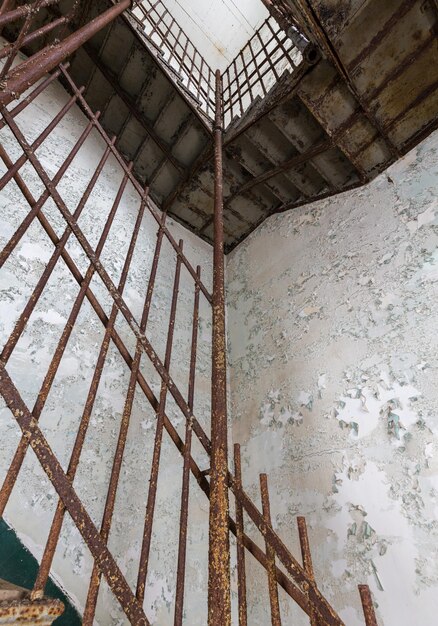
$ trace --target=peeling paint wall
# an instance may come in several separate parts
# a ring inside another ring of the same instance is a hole
[[[65,469],[68,462],[103,337],[104,328],[86,299],[64,354],[39,424]],[[136,391],[109,544],[130,585],[135,589],[156,420],[156,416],[140,390]],[[115,347],[111,344],[74,486],[96,525],[100,526],[130,373]],[[153,624],[173,624],[182,467],[181,456],[165,432],[164,437],[145,609]],[[78,286],[60,259],[6,368],[28,404],[32,408],[78,291]],[[3,346],[53,251],[53,245],[35,219],[1,272],[0,299],[0,338]],[[29,451],[4,516],[35,556],[40,559],[56,506],[57,496],[31,450]],[[189,520],[186,603],[190,608],[191,624],[201,626],[206,623],[207,598],[208,500],[192,481]],[[79,608],[83,610],[93,561],[76,528],[67,515],[54,562],[54,576]],[[194,290],[193,282],[186,269],[182,268],[171,372],[185,397],[187,393]],[[164,354],[176,257],[169,243],[164,240],[147,333],[161,358]],[[139,197],[128,184],[100,260],[114,281],[118,282],[139,206]],[[95,247],[123,176],[121,167],[110,157],[78,223]],[[148,213],[143,220],[124,295],[135,316],[140,319],[156,240],[157,224]],[[70,209],[75,208],[106,146],[94,130],[57,187]],[[37,152],[50,177],[54,175],[87,123],[78,107],[72,109]],[[200,325],[195,411],[203,426],[209,424],[211,309],[201,294]],[[59,84],[53,84],[16,118],[28,138],[35,138],[70,98]],[[1,195],[1,247],[9,239],[29,210],[14,182]],[[211,289],[211,247],[174,222],[168,220],[174,239],[184,238],[184,252],[194,266],[201,264],[205,285]],[[2,399],[0,406],[0,482],[4,478],[21,433]],[[97,623],[111,626],[128,623],[104,582],[98,604]],[[44,189],[33,168],[25,165],[20,172],[37,199]],[[59,236],[66,227],[56,207],[50,200],[43,210]],[[112,302],[99,278],[93,277],[91,287],[109,316]],[[84,274],[89,262],[72,236],[66,248]],[[171,398],[166,411],[183,439],[185,421]],[[115,327],[133,355],[136,341],[120,315]],[[21,154],[10,132],[3,128],[0,138],[13,161]],[[143,356],[141,369],[157,397],[160,390],[160,381]],[[202,470],[208,466],[206,455],[194,444],[194,455]],[[1,162],[1,176],[6,169]]]
[[[438,585],[438,396],[437,387],[438,185],[438,133],[434,134],[381,176],[362,188],[270,218],[227,257],[231,406],[234,441],[242,444],[244,484],[259,503],[258,473],[268,472],[274,526],[296,555],[300,555],[295,516],[306,515],[316,575],[321,588],[348,626],[364,624],[356,583],[368,583],[378,604],[379,624],[406,626],[435,623]],[[249,562],[250,624],[260,625],[269,623],[266,575]],[[281,596],[284,624],[308,624],[307,618]]]

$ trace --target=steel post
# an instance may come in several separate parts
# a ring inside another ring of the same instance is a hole
[[[228,490],[227,427],[226,364],[225,303],[224,272],[224,252],[222,162],[223,123],[222,118],[222,84],[220,72],[216,71],[216,109],[214,130],[215,166],[214,195],[214,228],[213,293],[212,311],[213,319],[212,368],[211,425],[210,513],[209,524],[209,573],[208,596],[208,626],[231,626],[230,575],[230,555],[228,522],[229,508]]]

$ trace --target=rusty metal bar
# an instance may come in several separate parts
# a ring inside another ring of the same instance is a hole
[[[26,216],[11,238],[0,253],[0,268],[2,267],[25,233],[50,196],[49,192],[46,190],[36,202],[32,197],[31,205],[32,209]],[[91,132],[94,125],[92,121],[90,121],[55,176],[52,180],[53,185],[57,185]],[[10,171],[14,169],[14,165],[11,161],[4,148],[0,144],[0,157],[4,162]],[[17,171],[13,176],[17,184],[21,189],[20,181],[22,182],[22,178]]]
[[[228,524],[229,509],[227,475],[228,471],[226,364],[225,300],[224,277],[223,193],[222,180],[222,137],[223,131],[222,84],[220,72],[216,71],[216,107],[214,133],[215,156],[214,163],[214,239],[213,262],[213,302],[212,306],[213,324],[212,359],[211,431],[210,509],[209,530],[209,572],[208,595],[208,626],[231,626],[230,575],[230,554]]]
[[[90,264],[63,331],[36,400],[32,413],[32,417],[37,423],[43,410],[60,363],[87,291],[95,272],[94,266]],[[22,437],[7,472],[0,494],[0,510],[3,511],[15,483],[28,449],[29,443],[26,438]],[[98,243],[95,254],[98,260],[103,249],[127,182],[126,174],[122,181]],[[11,335],[12,341],[21,334],[27,320],[24,316],[19,322]],[[8,352],[5,345],[4,351],[8,356],[13,351],[7,342]],[[1,364],[6,364],[8,358],[2,357]],[[70,232],[68,232],[63,245],[64,246]],[[32,299],[26,305],[32,305]],[[47,274],[44,282],[48,282]],[[49,272],[53,270],[54,263]],[[83,204],[78,211],[83,209]]]
[[[25,46],[29,44],[46,35],[60,26],[67,24],[70,20],[68,16],[63,16],[33,31],[29,34],[24,37],[21,43],[21,46]],[[5,57],[9,55],[13,50],[13,44],[7,44],[0,52],[0,59]]]
[[[281,626],[280,608],[279,603],[277,582],[275,572],[275,550],[271,544],[266,541],[266,553],[268,564],[267,570],[268,578],[268,583],[270,603],[271,613],[271,620],[272,626]],[[260,474],[260,486],[262,503],[263,517],[266,524],[272,526],[267,478],[267,474]]]
[[[120,427],[118,439],[105,506],[101,527],[101,536],[107,544],[112,522],[118,485],[129,426],[142,353],[141,346],[137,341],[136,351],[128,387],[125,404]],[[88,595],[83,617],[83,626],[92,626],[100,586],[101,574],[95,562],[92,573]],[[169,324],[169,334],[168,345],[172,345],[180,271],[181,261],[177,256],[174,292],[172,303],[171,320]],[[140,327],[141,332],[145,333],[150,307],[150,299],[148,295],[152,293],[148,285]],[[144,599],[137,596],[137,600],[142,604]],[[160,396],[160,412],[162,401]],[[164,404],[162,410],[164,411]]]
[[[31,151],[35,151],[40,146],[68,112],[73,106],[78,98],[75,93],[51,121],[41,134],[36,138],[30,146]],[[14,176],[25,163],[28,159],[26,154],[24,153],[0,179],[0,192],[4,187]],[[79,90],[81,94],[84,89],[82,86]]]
[[[137,583],[137,597],[140,601],[144,601],[145,586],[148,567],[152,534],[158,480],[164,424],[164,417],[166,406],[168,387],[163,379],[161,385],[159,403],[157,415],[157,421],[151,467],[143,533],[142,545],[141,549]],[[175,323],[181,270],[181,259],[178,255],[176,265],[173,289],[166,346],[164,365],[165,369],[169,374],[172,354]],[[184,241],[180,240],[179,245],[182,250],[183,242]]]
[[[78,93],[78,88],[66,70],[65,66],[61,64],[61,70],[63,74],[74,93],[78,94],[78,99],[89,118],[94,120],[98,131],[106,143],[109,143],[109,138],[100,123],[95,120],[95,116],[83,96]],[[185,266],[191,275],[195,282],[199,282],[200,288],[209,303],[212,303],[212,298],[205,286],[197,277],[195,270],[183,253],[179,249],[177,243],[167,227],[163,226],[166,237],[178,255],[180,255]],[[127,168],[126,163],[116,148],[112,145],[111,151],[125,172]],[[131,173],[130,181],[140,196],[143,190],[135,177]],[[154,218],[157,223],[160,223],[160,217],[152,206],[148,202],[148,208],[150,213]],[[167,206],[163,206],[163,210],[167,211]]]
[[[178,553],[177,576],[176,584],[175,605],[174,626],[182,626],[184,599],[186,555],[190,477],[191,443],[192,443],[193,419],[187,419],[186,422],[183,460],[180,523]],[[191,349],[189,377],[188,398],[188,405],[191,411],[193,411],[194,403],[195,379],[198,335],[199,313],[199,298],[200,294],[199,285],[195,283],[194,307],[193,311]],[[196,272],[200,278],[201,269],[199,265]]]
[[[112,6],[103,13],[75,32],[67,37],[61,42],[45,48],[17,66],[9,75],[6,80],[4,89],[0,92],[0,105],[6,105],[22,93],[29,87],[62,62],[94,35],[106,26],[131,5],[131,0],[121,0],[116,4]]]
[[[238,604],[239,626],[247,626],[247,604],[245,558],[244,529],[243,512],[242,505],[237,497],[235,502],[237,553],[237,566],[238,588]],[[236,483],[242,487],[241,457],[239,444],[234,444],[234,470]]]
[[[303,565],[303,566],[309,577],[313,580],[315,586],[315,579],[311,555],[306,522],[304,517],[298,515],[297,521]],[[319,622],[317,614],[312,605],[311,609],[310,620],[311,626],[318,626],[322,623]]]
[[[6,2],[0,10],[0,28],[7,24],[15,21],[22,18],[25,18],[32,9],[32,6],[28,4],[23,5],[11,10],[7,8],[6,13],[3,7],[6,5],[11,5],[11,3]],[[54,4],[59,4],[60,0],[43,0],[40,5],[40,9],[50,6]]]
[[[138,626],[150,626],[143,609],[134,596],[123,575],[74,489],[38,425],[32,417],[31,413],[18,392],[4,366],[0,363],[0,392],[27,440],[31,446],[48,478],[65,504],[68,511],[80,533],[106,579],[109,586],[120,603],[125,613],[132,623]]]
[[[86,401],[68,466],[67,475],[73,484],[80,459],[101,378],[118,312],[116,305],[112,305],[109,321],[105,331]],[[35,599],[43,596],[45,586],[47,582],[56,548],[59,538],[66,509],[63,502],[59,500],[47,541],[31,597]],[[127,254],[124,263],[118,287],[119,291],[123,293],[131,264],[141,224],[143,219],[148,193],[147,186],[140,204],[140,208],[137,216]]]
[[[61,73],[61,69],[57,68],[54,72],[47,77],[44,81],[40,82],[36,88],[27,96],[20,101],[14,108],[10,110],[10,115],[14,118],[22,111],[39,95],[53,82],[58,78]],[[3,118],[0,121],[0,130],[6,126],[6,122]],[[68,61],[64,66],[69,67],[70,63]]]
[[[376,617],[372,598],[370,590],[368,585],[358,585],[358,587],[361,599],[364,614],[366,626],[378,626]]]
[[[27,13],[24,23],[21,27],[16,41],[12,44],[7,58],[3,66],[0,70],[0,85],[2,85],[4,79],[7,75],[24,40],[29,30],[35,14],[39,11],[41,5],[43,0],[36,0],[34,4],[30,5],[30,9]]]

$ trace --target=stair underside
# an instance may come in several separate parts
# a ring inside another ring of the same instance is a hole
[[[348,73],[343,75],[331,60],[323,58],[313,67],[302,65],[291,75],[286,72],[264,100],[255,101],[242,118],[235,120],[225,133],[224,170],[225,250],[230,250],[268,216],[365,183],[410,149],[437,126],[438,63],[436,30],[437,8],[434,0],[415,1],[339,0],[323,16],[326,21],[326,33]],[[211,125],[156,49],[142,35],[133,19],[124,16],[96,36],[72,58],[71,73],[76,82],[85,86],[85,98],[93,110],[101,112],[101,123],[110,134],[117,134],[117,148],[133,165],[136,176],[144,184],[149,184],[152,198],[171,215],[207,241],[212,241],[213,175]],[[90,10],[94,15],[108,7],[108,0],[92,2]]]

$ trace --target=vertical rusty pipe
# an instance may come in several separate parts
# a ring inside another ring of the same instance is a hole
[[[280,610],[275,565],[275,551],[271,544],[266,541],[267,572],[268,576],[268,584],[271,612],[271,620],[272,626],[281,626]],[[260,474],[260,486],[264,521],[268,526],[272,527],[268,487],[267,474]]]
[[[243,507],[237,496],[236,499],[236,528],[237,550],[238,603],[239,626],[247,626],[247,610],[246,587],[245,556],[244,534],[243,513]],[[241,460],[240,448],[240,444],[234,444],[234,469],[236,484],[240,489],[242,486]]]
[[[159,403],[157,414],[157,420],[152,457],[144,525],[137,584],[137,599],[143,602],[144,598],[146,581],[152,537],[157,489],[158,485],[161,451],[164,428],[164,420],[168,388],[164,380],[161,384]],[[177,257],[173,290],[165,352],[164,367],[169,374],[171,362],[178,299],[182,259],[178,253]],[[179,240],[179,245],[181,252],[183,247],[183,240]]]
[[[131,5],[131,0],[121,0],[78,30],[67,37],[59,43],[46,47],[16,67],[9,75],[5,83],[5,88],[0,93],[0,104],[5,105],[9,103],[46,74],[62,62],[98,32],[106,26]]]
[[[310,579],[314,582],[315,580],[308,535],[306,522],[304,517],[298,515],[297,521],[303,565],[303,567]],[[311,605],[310,618],[310,622],[311,626],[318,626],[319,622],[317,611]]]
[[[212,360],[211,434],[210,508],[209,525],[209,572],[208,595],[208,626],[231,626],[230,576],[230,555],[228,522],[229,508],[227,475],[228,471],[227,447],[227,406],[226,383],[226,342],[225,319],[224,256],[222,159],[223,124],[222,119],[222,84],[220,72],[216,71],[216,106],[214,130],[214,239],[213,262],[213,299],[212,303],[213,325]]]
[[[358,587],[361,599],[365,620],[366,626],[378,626],[371,594],[370,590],[368,585],[359,585]]]

